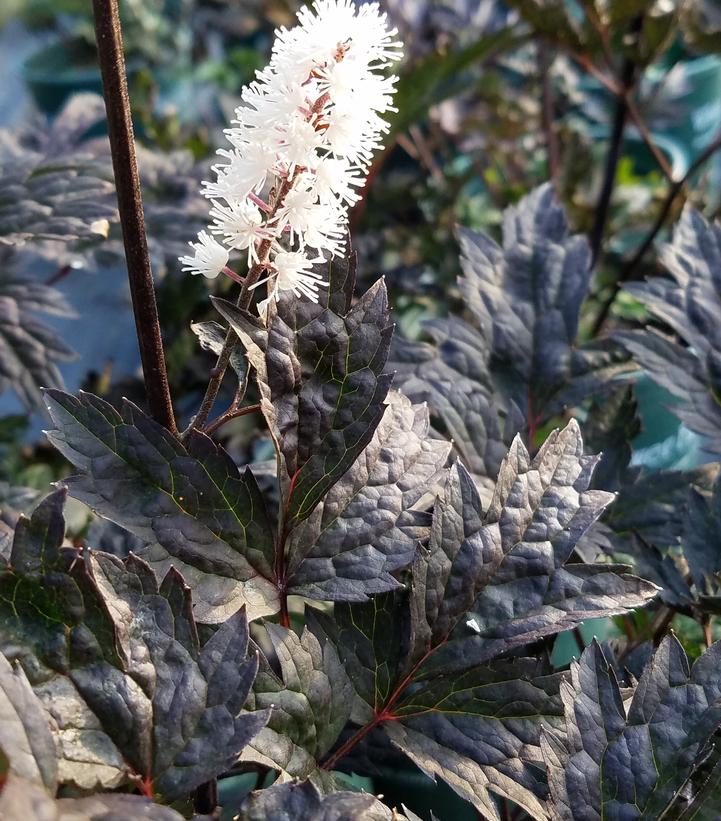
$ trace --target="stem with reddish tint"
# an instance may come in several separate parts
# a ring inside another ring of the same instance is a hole
[[[529,453],[533,452],[536,435],[536,427],[537,421],[533,409],[530,388],[528,394],[528,401],[527,422],[528,432],[527,436],[528,440],[528,449]]]
[[[342,745],[322,764],[320,768],[327,771],[332,770],[338,762],[346,755],[375,728],[386,721],[392,721],[400,718],[391,711],[405,690],[412,682],[413,678],[422,665],[441,647],[447,642],[447,635],[438,644],[431,648],[415,663],[410,671],[396,687],[380,710],[376,708],[373,719],[363,726]]]
[[[193,430],[203,430],[207,422],[215,402],[237,341],[234,331],[229,327],[224,344],[215,366],[211,372],[211,376],[202,402],[198,412],[188,429],[184,434],[184,439]],[[240,308],[246,311],[249,306],[252,295],[251,286],[258,281],[268,261],[272,240],[266,238],[258,245],[258,263],[254,264],[243,281],[241,292],[236,304]]]
[[[232,406],[211,423],[208,424],[204,431],[208,436],[215,432],[229,421],[249,414],[255,413],[260,411],[260,404],[255,404],[240,408],[241,407]]]
[[[278,591],[280,604],[279,619],[282,626],[289,628],[290,624],[288,606],[287,577],[287,571],[285,559],[285,545],[289,531],[288,528],[290,504],[295,485],[300,471],[296,470],[290,481],[280,521],[275,548],[274,567],[275,583]]]
[[[560,156],[558,138],[555,128],[555,105],[550,70],[552,59],[548,47],[543,41],[539,41],[537,48],[537,59],[541,81],[542,102],[541,109],[541,120],[546,146],[549,175],[552,181],[557,178],[560,166]]]

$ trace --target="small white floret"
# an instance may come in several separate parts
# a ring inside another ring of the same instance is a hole
[[[196,275],[201,274],[208,278],[216,278],[227,265],[229,256],[229,251],[205,231],[201,231],[198,235],[198,242],[189,244],[194,250],[193,256],[185,256],[180,258],[183,271]]]

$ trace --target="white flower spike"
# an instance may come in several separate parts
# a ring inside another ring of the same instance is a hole
[[[248,265],[262,266],[271,273],[257,284],[268,283],[268,298],[259,304],[260,313],[285,290],[317,302],[320,288],[327,284],[313,270],[313,265],[344,252],[349,208],[360,199],[369,166],[389,127],[382,115],[394,110],[392,100],[396,78],[383,76],[382,72],[401,57],[401,46],[376,2],[358,7],[350,0],[315,0],[312,7],[299,10],[297,26],[277,30],[270,63],[242,93],[233,126],[225,132],[231,148],[218,151],[222,161],[213,168],[215,180],[204,183],[203,193],[212,201],[210,230],[224,245],[202,231],[193,257],[182,257],[184,270],[212,277],[227,269],[227,249],[247,250]]]

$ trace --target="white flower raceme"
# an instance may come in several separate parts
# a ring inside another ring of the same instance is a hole
[[[204,183],[204,194],[213,201],[210,230],[227,248],[248,251],[248,264],[265,266],[269,297],[258,305],[261,311],[284,290],[317,301],[322,279],[311,270],[315,263],[344,252],[349,208],[360,200],[369,165],[389,126],[382,116],[391,110],[395,78],[382,75],[386,68],[401,57],[401,46],[376,3],[356,7],[352,0],[316,0],[311,8],[300,9],[296,27],[278,29],[270,62],[241,93],[242,103],[231,128],[225,132],[231,148],[218,151],[221,161],[213,168],[215,180]],[[183,257],[185,270],[212,276],[228,268],[217,241],[203,231],[193,257]]]

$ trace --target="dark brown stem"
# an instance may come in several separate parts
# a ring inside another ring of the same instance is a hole
[[[672,182],[672,170],[665,157],[653,140],[646,124],[635,103],[632,91],[625,94],[628,114],[636,126],[642,138],[668,180]],[[598,35],[607,68],[614,76],[616,73],[614,56],[610,40],[609,31],[599,16],[592,0],[582,0],[582,5],[587,19]],[[619,95],[624,92],[617,83],[613,83],[610,88],[614,94]],[[588,64],[584,64],[584,68],[589,69]]]
[[[231,406],[230,408],[205,427],[203,432],[210,435],[216,431],[230,420],[260,411],[260,404],[255,404],[240,408]]]
[[[257,765],[257,774],[255,788],[257,790],[262,788],[268,775],[270,768],[263,765]]]
[[[650,631],[652,643],[655,647],[659,646],[669,629],[676,615],[676,611],[672,608],[663,606],[658,612],[652,622]]]
[[[646,641],[651,640],[654,647],[658,647],[668,630],[677,614],[676,610],[665,605],[661,605],[646,629],[638,632],[633,639],[629,639],[627,644],[623,650],[623,657],[627,656]]]
[[[622,93],[614,79],[607,76],[603,71],[596,67],[592,60],[587,55],[577,52],[572,51],[568,54],[577,64],[593,77],[610,92],[619,97]]]
[[[541,85],[542,97],[541,118],[547,153],[549,174],[551,180],[556,179],[559,171],[560,163],[560,155],[557,134],[555,130],[555,105],[550,74],[552,59],[547,46],[543,41],[539,41],[537,48],[537,55]]]
[[[609,31],[601,19],[596,9],[595,3],[591,0],[580,0],[585,16],[598,35],[600,44],[608,67],[614,73],[615,73],[613,52],[611,46]]]
[[[436,183],[442,183],[444,180],[444,176],[433,155],[432,151],[427,142],[421,130],[417,125],[410,125],[408,132],[417,151],[418,156],[421,162]]]
[[[286,494],[285,500],[279,521],[279,526],[275,546],[274,569],[275,582],[279,597],[279,622],[283,627],[290,628],[290,621],[288,607],[288,584],[285,549],[287,538],[289,534],[289,515],[291,502],[296,482],[299,475],[299,469],[291,477]]]
[[[589,237],[592,256],[592,265],[595,265],[599,255],[609,214],[618,165],[622,152],[623,137],[628,113],[627,96],[634,84],[636,72],[635,62],[629,56],[624,62],[621,74],[614,115],[603,180],[596,209],[594,222]],[[631,30],[638,37],[643,24],[643,16],[639,15],[632,23]]]
[[[573,628],[572,633],[578,649],[579,653],[582,654],[585,648],[585,642],[580,629],[578,626]]]
[[[290,620],[288,606],[288,597],[286,591],[280,591],[280,600],[279,621],[280,625],[287,629],[290,629]]]
[[[536,447],[535,442],[537,435],[538,426],[543,417],[543,413],[534,407],[532,389],[529,387],[527,394],[527,408],[526,412],[527,432],[527,446],[530,453],[534,455],[536,451]]]
[[[154,419],[172,432],[177,432],[170,394],[151,269],[149,259],[125,68],[118,0],[93,0],[95,27],[112,158],[133,309],[149,410]]]
[[[372,731],[377,726],[388,718],[384,713],[377,713],[370,722],[363,726],[332,754],[322,765],[321,769],[328,771],[332,770],[338,762]]]
[[[392,713],[393,708],[406,689],[412,682],[415,675],[425,662],[441,647],[445,644],[451,631],[434,646],[427,650],[413,665],[410,670],[403,678],[386,700],[382,708],[376,706],[373,717],[369,723],[363,726],[352,736],[321,765],[321,769],[329,771],[373,729],[383,722],[394,720],[398,717]]]
[[[663,227],[675,201],[685,188],[687,182],[712,155],[721,148],[721,131],[715,138],[694,161],[681,179],[671,184],[658,216],[653,226],[631,259],[623,266],[610,294],[604,301],[594,323],[591,334],[596,337],[610,314],[611,308],[621,288],[622,284],[630,279],[652,245]]]

